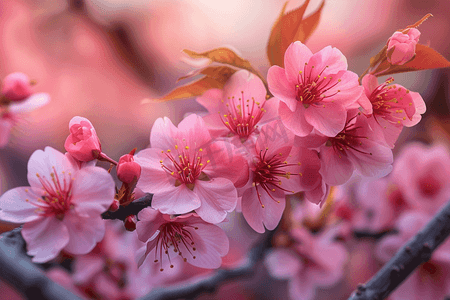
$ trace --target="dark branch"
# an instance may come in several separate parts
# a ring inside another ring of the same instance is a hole
[[[17,228],[0,235],[0,277],[7,282],[28,299],[58,300],[63,299],[73,299],[82,300],[80,298],[51,280],[31,262],[29,257],[25,253],[25,243],[20,232],[21,228]]]
[[[271,248],[271,241],[276,230],[267,232],[265,236],[260,243],[259,243],[251,249],[248,255],[248,260],[246,264],[240,267],[231,270],[221,269],[217,270],[214,275],[197,282],[178,287],[161,288],[153,290],[148,294],[139,300],[166,300],[183,298],[184,299],[191,299],[205,292],[213,293],[219,286],[223,282],[238,278],[242,279],[246,277],[251,277],[255,275],[257,269],[256,264],[263,259],[266,249]]]
[[[372,277],[366,285],[359,285],[357,289],[348,300],[379,300],[384,299],[408,277],[417,267],[431,258],[432,253],[450,234],[450,201],[418,234],[408,241],[384,267]]]
[[[117,211],[113,212],[108,211],[103,213],[102,216],[103,219],[114,219],[125,220],[126,217],[130,215],[137,215],[140,211],[146,207],[149,207],[151,204],[153,194],[146,194],[145,196],[138,199],[134,201],[127,206],[123,207],[121,206]]]

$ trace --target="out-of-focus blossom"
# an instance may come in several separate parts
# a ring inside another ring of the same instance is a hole
[[[46,262],[54,258],[63,249],[72,254],[85,254],[92,250],[96,244],[102,239],[105,231],[104,224],[100,214],[107,210],[114,200],[114,181],[108,172],[101,168],[91,166],[80,168],[76,160],[69,156],[65,155],[50,147],[46,147],[44,151],[40,150],[35,151],[31,156],[28,163],[28,181],[31,187],[18,187],[8,191],[0,197],[0,219],[16,223],[25,223],[22,230],[22,234],[27,244],[28,255],[33,256],[33,262]]]
[[[89,120],[83,117],[76,116],[72,118],[69,124],[70,135],[67,138],[64,145],[65,149],[75,158],[81,161],[87,162],[99,158],[101,151],[101,146],[100,141],[92,124]]]
[[[223,89],[211,89],[206,91],[202,96],[195,99],[211,113],[203,118],[213,136],[219,136],[232,135],[245,140],[256,131],[257,133],[258,126],[278,117],[278,100],[274,98],[266,101],[266,90],[264,85],[260,78],[245,70],[240,70],[233,74],[226,83]]]
[[[325,182],[330,185],[339,185],[348,181],[356,168],[363,176],[374,177],[381,177],[386,175],[392,170],[393,156],[391,149],[381,143],[374,134],[369,125],[366,116],[362,114],[356,109],[349,111],[344,129],[334,137],[328,137],[318,134],[314,134],[303,138],[297,137],[298,143],[302,144],[310,148],[318,148],[320,153],[321,167],[321,173]]]
[[[152,201],[152,207],[166,214],[184,214],[194,210],[204,220],[211,223],[218,223],[224,220],[227,214],[235,209],[238,200],[236,188],[244,185],[248,179],[248,163],[241,155],[237,155],[235,146],[224,141],[212,141],[210,134],[202,118],[194,114],[185,118],[176,128],[168,118],[160,118],[156,120],[151,132],[150,139],[152,148],[140,151],[135,157],[136,162],[140,164],[142,169],[141,177],[136,186],[146,192],[154,194]]]
[[[227,254],[229,249],[229,243],[228,238],[223,230],[218,226],[204,222],[197,214],[189,214],[176,217],[160,213],[159,211],[151,208],[146,208],[138,213],[137,233],[140,240],[147,243],[145,254],[139,260],[138,265],[141,265],[148,256],[155,263],[159,264],[162,271],[168,267],[173,268],[172,261],[182,259],[183,261],[195,266],[210,269],[219,268],[222,262],[221,258]]]
[[[365,95],[369,100],[372,106],[364,112],[368,115],[368,121],[378,140],[382,141],[385,140],[388,146],[392,148],[402,130],[403,126],[411,127],[417,124],[421,119],[421,114],[425,113],[426,109],[425,103],[419,93],[412,92],[400,85],[387,85],[393,81],[392,76],[379,86],[377,77],[370,74],[364,77],[362,81],[365,91]]]
[[[290,193],[296,193],[300,191],[310,191],[321,187],[322,178],[319,173],[320,161],[316,152],[303,147],[293,146],[294,135],[284,127],[281,121],[274,121],[263,126],[255,146],[251,151],[253,155],[250,167],[251,171],[249,180],[246,186],[240,189],[242,212],[249,225],[256,231],[261,233],[265,231],[264,226],[271,231],[278,225],[285,207],[285,194]],[[311,198],[310,201],[317,203],[322,199]]]
[[[25,73],[16,72],[8,75],[3,79],[2,86],[2,90],[1,92],[6,99],[6,100],[15,102],[24,100],[30,96],[31,96],[32,92],[31,86],[31,82],[29,78]]]
[[[450,241],[447,241],[434,251],[430,260],[418,267],[390,296],[393,300],[411,300],[434,299],[444,299],[450,292],[450,274],[448,271],[450,267]],[[398,220],[396,228],[398,229],[399,234],[386,237],[381,241],[376,250],[377,256],[384,262],[390,260],[401,247],[431,220],[431,216],[417,212],[411,212],[405,214]]]
[[[319,234],[313,235],[303,228],[297,228],[289,232],[294,242],[293,246],[286,248],[278,248],[269,253],[265,259],[265,264],[270,274],[274,277],[280,279],[288,279],[289,294],[291,299],[306,300],[314,299],[316,289],[319,287],[330,287],[337,283],[342,277],[344,273],[344,265],[347,260],[347,251],[343,246],[334,240],[334,232],[330,230],[325,231]]]
[[[404,148],[396,160],[390,179],[397,185],[399,189],[405,196],[405,200],[412,208],[431,215],[435,213],[449,200],[450,190],[450,152],[442,145],[426,146],[419,143],[413,143]]]
[[[139,164],[135,161],[133,156],[135,149],[134,149],[128,154],[124,155],[120,157],[117,167],[116,166],[117,174],[118,178],[123,182],[129,184],[133,182],[137,182],[139,180],[141,172],[141,168]]]
[[[411,28],[405,33],[397,31],[389,38],[387,45],[387,50],[386,54],[388,62],[394,65],[402,65],[410,61],[415,55],[415,51],[420,35],[420,31],[415,28]]]
[[[284,58],[285,69],[273,65],[269,70],[267,77],[269,88],[272,94],[280,100],[279,114],[285,126],[299,136],[307,136],[314,129],[326,136],[335,136],[343,130],[346,122],[347,108],[355,103],[363,92],[358,82],[358,75],[347,70],[347,61],[345,57],[338,49],[328,46],[314,54],[302,42],[295,42],[290,45],[286,51]]]

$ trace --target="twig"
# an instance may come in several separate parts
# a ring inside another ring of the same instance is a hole
[[[125,207],[121,206],[118,210],[114,212],[108,211],[102,214],[102,218],[105,219],[116,219],[125,220],[126,217],[130,215],[136,215],[143,209],[151,205],[152,198],[153,194],[146,194],[145,196],[138,199],[134,201]]]
[[[256,271],[256,264],[263,259],[266,249],[271,248],[271,241],[277,229],[266,233],[262,241],[252,248],[249,253],[247,263],[240,267],[228,270],[226,269],[220,269],[215,272],[215,274],[199,281],[188,284],[184,286],[178,287],[160,288],[153,290],[145,296],[138,300],[166,300],[183,298],[184,299],[191,299],[205,292],[212,293],[219,287],[221,283],[237,278],[241,279],[245,277],[250,277],[255,275]]]
[[[72,300],[83,300],[50,279],[30,261],[30,259],[25,253],[25,243],[20,232],[21,228],[17,228],[0,235],[0,277],[14,287],[25,297],[29,299],[58,300],[63,299]]]
[[[421,264],[429,260],[433,252],[450,234],[450,201],[418,234],[409,240],[407,244],[402,247],[391,260],[364,285],[359,285],[357,290],[353,292],[351,296],[348,300],[379,300],[384,299],[396,288]]]

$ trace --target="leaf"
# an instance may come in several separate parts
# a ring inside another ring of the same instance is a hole
[[[416,47],[416,54],[414,58],[410,61],[403,65],[390,65],[387,60],[382,62],[373,73],[376,74],[377,77],[387,75],[405,72],[415,71],[422,70],[430,69],[443,68],[450,67],[450,62],[435,50],[425,45],[417,44]]]
[[[214,49],[202,53],[198,53],[184,48],[183,52],[192,58],[206,58],[210,59],[211,63],[214,62],[231,65],[238,68],[245,69],[256,74],[254,70],[249,61],[244,59],[238,55],[232,50],[228,48],[222,47]]]
[[[273,27],[268,41],[267,52],[268,58],[271,65],[277,65],[284,68],[284,54],[289,45],[293,42],[298,40],[304,43],[310,36],[317,27],[319,22],[323,6],[325,1],[323,1],[319,9],[307,18],[303,19],[303,16],[310,1],[311,0],[306,0],[304,4],[298,8],[286,14],[284,13],[288,2],[285,3],[279,16]]]
[[[170,100],[174,100],[193,97],[199,96],[203,94],[207,90],[214,88],[223,88],[224,83],[220,82],[213,78],[207,77],[209,76],[205,76],[198,80],[185,85],[179,87],[170,92],[166,95],[161,98],[155,99],[145,99],[141,101],[141,104],[159,102],[165,102]]]
[[[208,67],[201,69],[192,71],[186,75],[179,78],[178,78],[177,82],[188,78],[192,78],[193,77],[201,74],[205,75],[210,78],[214,79],[224,84],[237,70],[227,66],[208,66]]]

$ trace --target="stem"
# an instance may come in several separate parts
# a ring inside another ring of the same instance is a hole
[[[101,152],[98,156],[97,160],[98,159],[100,161],[106,161],[111,163],[112,164],[117,166],[118,163],[106,155],[105,153]]]
[[[109,211],[103,213],[102,216],[103,219],[119,219],[123,221],[124,220],[130,215],[136,215],[143,209],[150,206],[153,194],[146,194],[145,196],[138,199],[132,202],[128,205],[124,207],[125,206],[120,206],[120,207],[117,211],[113,212]]]
[[[450,201],[418,234],[417,234],[404,245],[389,262],[384,265],[382,269],[377,272],[366,284],[359,285],[357,290],[347,300],[378,300],[385,299],[393,291],[420,265],[430,259],[433,252],[450,234]]]

